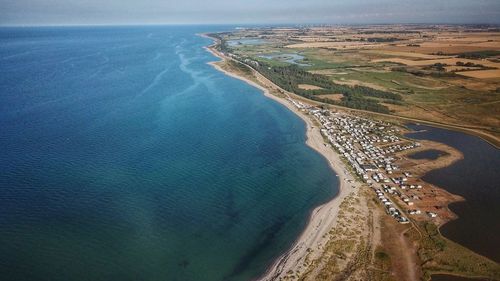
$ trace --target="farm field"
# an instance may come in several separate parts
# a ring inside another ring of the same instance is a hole
[[[289,66],[314,75],[307,81],[294,80],[288,83],[294,83],[299,95],[318,101],[361,109],[369,108],[382,113],[480,130],[498,140],[500,136],[500,64],[500,29],[494,26],[452,25],[372,25],[368,26],[333,26],[290,28],[245,28],[223,34],[222,39],[233,43],[226,50],[234,56],[260,67],[285,69]],[[356,93],[353,101],[353,96],[346,97],[345,88],[362,89],[363,94],[372,89],[379,92],[363,96]],[[389,100],[382,92],[401,96]],[[331,82],[333,86],[325,87],[325,77]],[[315,84],[313,79],[320,80],[322,84]],[[339,88],[333,85],[344,86]]]

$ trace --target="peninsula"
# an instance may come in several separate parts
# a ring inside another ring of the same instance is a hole
[[[500,79],[500,1],[307,0],[271,1],[190,0],[184,1],[0,0],[0,272],[1,280],[104,281],[141,280],[234,281],[500,281]]]
[[[364,39],[362,43],[335,43],[317,34],[336,34],[338,28],[274,28],[248,29],[204,35],[216,42],[206,49],[222,60],[211,64],[220,71],[244,81],[262,90],[266,96],[282,104],[302,118],[307,125],[307,144],[325,157],[338,177],[341,191],[334,199],[316,208],[311,214],[307,227],[291,248],[274,262],[260,280],[429,280],[433,274],[442,274],[500,279],[500,267],[497,263],[466,248],[442,236],[438,228],[457,216],[447,208],[449,204],[465,199],[420,179],[429,171],[451,165],[464,157],[459,151],[445,144],[429,141],[415,141],[404,136],[410,130],[404,125],[410,122],[421,122],[468,132],[479,136],[498,146],[498,134],[494,129],[498,121],[493,117],[490,128],[471,121],[471,125],[459,126],[452,123],[453,116],[444,120],[433,119],[434,113],[447,114],[436,109],[430,114],[405,115],[393,108],[412,107],[397,91],[391,91],[375,84],[338,80],[331,75],[345,75],[340,73],[328,74],[324,64],[332,65],[329,60],[337,55],[337,48],[341,48],[340,55],[346,56],[344,49],[366,52],[364,47],[389,40],[391,32],[383,33],[375,27],[354,28],[372,36],[383,34],[380,40]],[[389,28],[397,34],[415,34],[399,26]],[[362,73],[377,73],[377,67],[371,65],[369,69],[354,71]],[[433,151],[441,152],[435,158],[417,157]],[[311,40],[311,45],[301,46],[297,40]],[[496,103],[499,95],[493,93],[491,102]],[[302,48],[320,48],[312,51]],[[401,83],[396,79],[390,83]],[[296,45],[288,46],[293,41]]]

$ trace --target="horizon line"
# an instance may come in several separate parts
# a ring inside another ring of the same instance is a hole
[[[0,27],[110,27],[155,26],[267,26],[271,27],[278,26],[349,26],[384,25],[452,25],[458,26],[460,25],[479,26],[483,25],[500,27],[500,23],[462,22],[464,23],[450,22],[403,22],[383,23],[379,22],[363,23],[286,23],[281,23],[99,23],[77,24],[66,23],[60,24],[51,23],[45,24],[0,24]]]

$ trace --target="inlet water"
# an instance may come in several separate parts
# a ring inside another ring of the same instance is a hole
[[[448,153],[439,150],[433,149],[427,149],[429,150],[425,150],[421,151],[408,155],[409,158],[414,159],[420,160],[421,159],[435,160],[436,159],[447,154]]]
[[[497,217],[500,212],[500,191],[499,187],[500,179],[499,169],[500,165],[500,151],[485,141],[477,137],[458,132],[421,125],[409,125],[409,127],[418,132],[407,134],[407,136],[416,139],[430,140],[446,144],[455,148],[463,153],[464,159],[444,168],[428,172],[422,179],[426,181],[443,188],[452,193],[463,196],[466,201],[451,204],[450,209],[457,214],[459,218],[444,225],[440,230],[443,235],[450,239],[498,262],[500,261],[500,235],[500,222]]]

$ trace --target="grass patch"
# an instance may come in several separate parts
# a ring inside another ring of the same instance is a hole
[[[500,55],[500,51],[492,50],[486,50],[484,51],[466,52],[458,54],[457,58],[476,59],[483,59]]]
[[[467,277],[477,277],[490,278],[496,280],[500,280],[500,265],[482,256],[476,254],[464,247],[454,242],[443,237],[436,226],[432,223],[428,222],[423,222],[418,226],[423,236],[420,242],[420,246],[418,254],[422,262],[422,269],[426,280],[430,279],[432,274],[440,273],[449,274]]]
[[[371,274],[372,280],[383,281],[395,281],[392,275],[391,274],[391,267],[392,261],[390,255],[385,252],[382,247],[379,246],[376,250],[375,253],[373,263],[374,270],[372,270]]]

